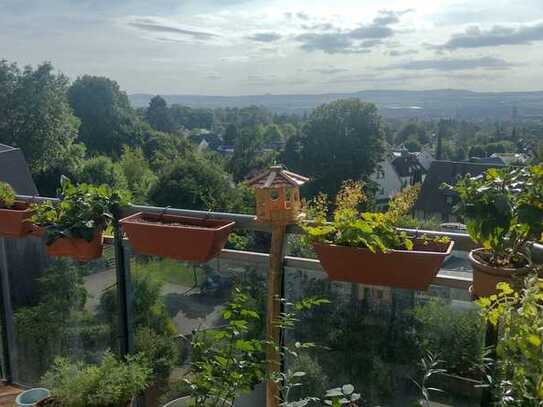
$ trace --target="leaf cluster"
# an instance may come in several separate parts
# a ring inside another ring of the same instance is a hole
[[[72,362],[64,358],[57,358],[53,366],[44,376],[42,381],[50,390],[52,396],[62,407],[85,407],[89,406],[106,407],[124,405],[146,389],[150,380],[152,369],[147,365],[144,357],[139,354],[127,357],[123,360],[115,357],[112,353],[107,352],[100,363],[96,365],[83,363],[82,361]]]
[[[193,336],[191,343],[193,350],[193,360],[190,374],[185,380],[190,387],[193,406],[223,406],[225,402],[233,402],[239,395],[249,393],[257,383],[263,380],[265,373],[265,358],[264,353],[266,344],[265,340],[247,337],[252,325],[260,319],[259,313],[250,306],[250,298],[236,288],[232,300],[223,311],[222,316],[227,325],[222,328],[196,332]]]
[[[120,215],[120,209],[128,204],[129,196],[125,191],[113,190],[107,185],[96,186],[88,184],[75,185],[68,179],[64,177],[61,181],[60,201],[56,203],[49,201],[32,205],[33,213],[32,222],[45,230],[47,245],[62,237],[83,239],[90,241],[94,238],[96,231],[106,227]]]
[[[540,406],[543,400],[543,281],[536,276],[532,276],[527,280],[525,288],[520,292],[513,290],[508,283],[498,283],[498,294],[479,299],[478,303],[482,308],[482,314],[486,321],[495,326],[500,325],[500,335],[497,348],[496,374],[492,381],[496,384],[497,396],[501,405],[510,406]]]
[[[479,243],[489,254],[488,263],[494,266],[514,266],[522,265],[520,254],[526,247],[526,243],[530,240],[540,240],[543,233],[543,165],[529,167],[497,169],[488,169],[484,175],[475,177],[467,176],[460,179],[454,187],[445,184],[445,188],[457,193],[460,200],[456,210],[464,219],[468,232],[473,240]]]
[[[16,199],[16,195],[14,190],[13,189],[9,184],[4,182],[0,182],[0,208],[5,208],[7,209],[11,208],[14,204]]]
[[[327,223],[327,199],[325,195],[320,195],[314,200],[308,204],[308,215],[312,218],[310,223],[301,224],[307,234],[309,241],[335,244],[345,246],[367,248],[373,252],[385,252],[390,249],[406,249],[410,251],[413,247],[413,243],[406,233],[398,230],[395,226],[395,222],[408,212],[413,205],[418,195],[419,187],[408,188],[391,201],[390,208],[386,213],[370,212],[363,212],[358,209],[366,199],[361,182],[347,181],[343,185],[336,198],[336,203],[332,221]]]

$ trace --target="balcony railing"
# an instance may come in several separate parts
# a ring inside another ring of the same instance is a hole
[[[188,368],[190,351],[185,338],[195,330],[216,327],[221,324],[220,310],[228,301],[232,287],[240,286],[253,296],[259,309],[265,312],[266,277],[270,254],[226,249],[217,258],[205,264],[194,264],[134,255],[127,240],[118,235],[106,238],[107,247],[102,258],[84,265],[69,259],[47,258],[40,238],[32,237],[16,240],[0,239],[0,278],[2,299],[2,371],[4,379],[20,385],[36,385],[57,355],[95,362],[107,348],[121,353],[145,348],[151,341],[147,327],[172,339],[160,352],[172,352],[174,363],[166,369],[167,375],[159,379],[158,393],[147,399],[148,405],[161,405],[186,393],[181,381]],[[424,350],[438,351],[451,375],[435,384],[445,390],[439,400],[452,405],[480,405],[479,394],[457,376],[475,377],[475,365],[484,348],[484,333],[467,290],[471,282],[471,274],[465,261],[466,253],[473,245],[466,234],[429,231],[416,231],[420,233],[446,235],[455,241],[455,261],[441,270],[427,292],[364,286],[327,280],[318,260],[288,256],[283,260],[284,276],[282,291],[286,299],[293,301],[306,296],[328,297],[332,303],[305,314],[295,330],[289,333],[287,341],[311,341],[323,346],[299,359],[284,362],[308,373],[303,394],[321,395],[324,389],[352,382],[371,405],[406,405],[405,400],[415,400],[418,396],[412,381],[419,373],[417,365]],[[195,211],[133,205],[129,212],[145,211],[236,220],[235,230],[271,232],[267,226],[255,222],[255,218],[249,215]],[[262,394],[257,392],[243,399],[239,405],[262,406]],[[293,226],[287,229],[288,234],[300,234],[300,228]],[[44,198],[18,197],[36,201]]]

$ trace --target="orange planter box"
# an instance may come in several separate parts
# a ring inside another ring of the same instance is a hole
[[[133,248],[138,254],[165,257],[181,260],[199,262],[207,262],[221,252],[235,223],[229,220],[211,219],[206,219],[165,214],[145,214],[140,212],[123,219],[120,222]]]
[[[32,230],[32,225],[29,220],[32,214],[28,204],[23,202],[16,202],[12,208],[8,209],[0,209],[0,236],[7,237],[23,237],[28,235]]]
[[[440,245],[432,243],[425,247],[420,241],[415,241],[415,246],[413,250],[391,250],[386,253],[379,252],[373,253],[367,248],[357,248],[328,244],[314,243],[313,247],[324,269],[331,280],[344,281],[369,285],[422,290],[426,290],[437,274],[445,258],[451,254],[454,242]]]
[[[47,252],[49,256],[56,257],[71,257],[80,261],[89,261],[102,257],[103,243],[102,229],[96,231],[95,237],[89,242],[83,239],[77,238],[68,238],[64,237],[56,240],[51,244],[47,246]]]

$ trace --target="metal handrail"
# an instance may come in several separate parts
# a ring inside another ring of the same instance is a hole
[[[176,215],[198,217],[218,218],[237,222],[234,230],[272,231],[269,225],[258,223],[254,215],[218,212],[168,208],[168,213]],[[476,247],[467,233],[412,229],[401,229],[411,234],[437,236],[446,236],[455,242],[455,250],[462,251],[468,251]],[[269,254],[246,251],[224,249],[219,257],[231,261],[242,262],[263,265],[267,265],[269,261]],[[471,278],[460,275],[453,275],[442,272],[436,276],[433,284],[453,288],[468,289],[471,284]],[[319,262],[315,259],[286,256],[284,262],[285,267],[324,272]],[[163,207],[130,204],[126,211],[127,215],[138,212],[155,213],[163,213]],[[34,196],[18,195],[17,199],[22,201],[31,202],[56,201],[58,198],[51,198]],[[298,225],[292,225],[287,228],[287,233],[294,234],[304,233]],[[534,250],[539,258],[543,260],[543,245],[535,244]],[[106,242],[112,243],[114,239],[106,238]]]

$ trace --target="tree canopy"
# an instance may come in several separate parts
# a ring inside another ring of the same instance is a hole
[[[313,111],[299,136],[295,136],[287,146],[287,150],[284,156],[289,167],[302,174],[311,177],[312,182],[307,184],[307,191],[313,195],[320,191],[324,192],[331,196],[335,196],[343,181],[349,179],[360,179],[371,174],[382,157],[384,152],[383,142],[384,136],[382,121],[375,105],[362,102],[357,99],[344,99],[320,106]]]
[[[107,78],[85,75],[74,81],[68,92],[70,103],[77,117],[81,120],[80,139],[86,145],[89,152],[120,156],[123,145],[135,145],[141,143],[141,131],[139,121],[136,113],[132,108],[125,92],[121,91],[117,83]]]

